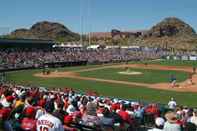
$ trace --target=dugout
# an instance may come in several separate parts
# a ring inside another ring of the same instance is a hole
[[[0,38],[0,48],[42,48],[44,49],[49,48],[53,48],[53,46],[55,43],[54,41],[50,40],[45,40],[29,39],[5,39]]]
[[[87,65],[87,61],[75,61],[71,62],[57,62],[47,63],[43,63],[43,66],[46,66],[50,68],[56,68],[63,67],[76,66]]]

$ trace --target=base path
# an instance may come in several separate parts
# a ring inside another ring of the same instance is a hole
[[[193,71],[191,67],[181,67],[171,66],[153,65],[147,65],[149,66],[142,64],[130,64],[126,65],[118,65],[104,66],[93,68],[83,69],[74,71],[58,72],[52,72],[48,75],[44,75],[41,73],[34,74],[34,76],[38,77],[47,78],[63,78],[61,77],[68,78],[83,80],[86,80],[102,82],[110,83],[115,84],[121,84],[133,86],[140,86],[149,88],[165,90],[169,90],[181,92],[197,92],[197,75],[194,75],[193,78],[193,85],[189,85],[188,82],[188,80],[184,81],[185,82],[178,83],[179,86],[175,88],[171,88],[170,85],[170,83],[160,83],[154,84],[140,83],[123,81],[113,80],[104,79],[88,77],[83,77],[78,74],[81,72],[85,72],[103,69],[112,68],[123,68],[128,67],[142,69],[164,70],[169,71],[169,70],[178,71],[182,71],[190,73]]]

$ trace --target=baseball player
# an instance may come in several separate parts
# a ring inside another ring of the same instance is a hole
[[[196,67],[193,67],[193,74],[196,74]]]
[[[173,75],[170,76],[171,88],[177,87],[176,86],[176,77]]]
[[[193,73],[190,73],[188,76],[188,86],[195,84],[193,82]]]
[[[56,117],[51,114],[53,112],[53,108],[55,107],[52,106],[48,106],[46,109],[46,111],[47,113],[38,118],[36,125],[37,129],[37,131],[64,131],[64,128],[60,120]]]

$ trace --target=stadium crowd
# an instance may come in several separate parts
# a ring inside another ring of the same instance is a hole
[[[37,67],[42,66],[43,63],[65,62],[71,62],[86,61],[89,63],[105,63],[119,61],[143,60],[146,59],[156,59],[161,58],[164,54],[164,52],[148,51],[140,51],[125,49],[94,49],[74,48],[63,48],[43,49],[26,49],[9,48],[5,49],[0,49],[0,69],[25,68],[23,67]]]
[[[66,88],[64,89],[57,89],[47,90],[43,88],[29,87],[18,86],[10,84],[0,84],[0,124],[3,129],[7,131],[49,131],[65,131],[88,130],[104,130],[108,131],[115,130],[146,131],[144,130],[153,131],[196,131],[197,121],[197,110],[193,108],[178,106],[175,100],[172,98],[166,106],[161,106],[155,103],[153,104],[145,104],[141,102],[125,100],[114,98],[102,97],[93,92],[83,93]],[[150,129],[144,129],[147,125]]]

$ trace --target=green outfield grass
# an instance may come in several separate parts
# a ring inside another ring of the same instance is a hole
[[[24,71],[19,71],[7,73],[7,80],[13,83],[19,84],[21,85],[42,86],[52,88],[59,87],[63,88],[65,87],[69,87],[78,90],[82,91],[93,90],[99,93],[100,95],[105,96],[115,97],[128,99],[143,100],[141,101],[152,102],[162,103],[164,104],[168,102],[171,97],[175,98],[179,104],[191,106],[197,106],[196,100],[197,98],[197,93],[185,93],[170,91],[166,91],[146,88],[144,87],[130,86],[118,84],[112,84],[108,83],[91,81],[79,80],[64,78],[42,78],[34,77],[33,74],[43,71],[41,70],[26,70]],[[88,72],[84,72],[80,74],[83,75],[94,75],[96,72],[97,76],[97,77],[101,77],[103,71],[105,74],[104,78],[111,77],[106,75],[111,71],[105,71],[109,69],[103,69],[105,70],[100,70]],[[82,69],[87,68],[92,68],[97,67],[99,66],[94,66],[89,65],[89,66],[72,67],[66,68],[60,68],[57,70],[61,71],[66,70],[73,71]],[[177,77],[181,76],[180,79],[184,80],[186,74],[183,72],[177,72],[180,73]],[[159,73],[159,71],[145,70],[144,71],[145,73],[150,72],[151,74],[158,73]],[[153,79],[152,76],[148,76],[150,77],[149,79],[147,75],[146,81]],[[164,75],[169,75],[168,73],[160,71],[163,76]],[[168,81],[168,79],[162,78],[162,81]],[[118,71],[121,69],[112,69],[113,73],[115,70]],[[114,74],[114,79],[117,79],[118,77]],[[156,80],[160,78],[161,77],[155,77],[154,80]],[[142,69],[134,69],[138,71],[138,70],[142,71]],[[124,78],[120,78],[118,79],[126,79],[126,77]],[[159,74],[155,75],[158,76]]]
[[[91,71],[85,72],[81,72],[80,74],[81,76],[90,77],[106,79],[117,80],[133,82],[144,83],[149,83],[153,84],[154,83],[158,83],[169,82],[170,80],[170,75],[172,75],[172,74],[176,76],[178,82],[181,82],[187,79],[188,77],[188,73],[184,72],[176,71],[171,71],[157,70],[143,69],[129,68],[130,71],[142,72],[144,74],[138,75],[123,75],[118,73],[118,72],[125,71],[123,68],[105,68],[107,69],[102,69]]]

